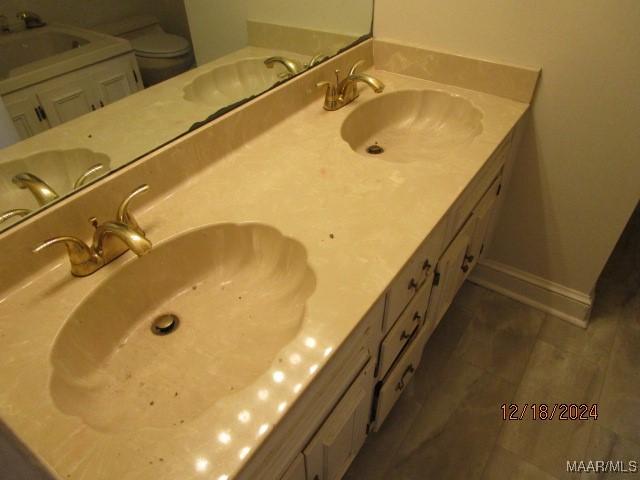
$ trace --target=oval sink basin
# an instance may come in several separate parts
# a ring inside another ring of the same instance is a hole
[[[267,68],[264,62],[269,57],[246,59],[216,67],[210,71],[197,77],[184,88],[184,96],[185,100],[217,107],[222,107],[265,91],[282,79],[279,75],[286,72],[285,68],[278,64],[271,68]]]
[[[357,107],[347,117],[343,123],[341,131],[342,138],[358,153],[394,162],[410,162],[420,160],[433,160],[445,157],[457,149],[468,144],[482,132],[482,113],[466,99],[440,91],[429,90],[395,92],[376,97]]]
[[[62,412],[79,417],[95,430],[114,432],[151,427],[171,428],[199,416],[219,399],[242,390],[268,370],[280,350],[294,339],[302,326],[306,301],[315,289],[315,275],[308,265],[306,251],[298,241],[284,236],[274,228],[258,224],[219,224],[193,230],[157,246],[144,257],[132,259],[101,284],[75,309],[56,338],[51,357],[53,369],[50,385],[51,397]]]

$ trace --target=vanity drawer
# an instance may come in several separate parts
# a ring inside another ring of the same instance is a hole
[[[384,377],[395,360],[404,347],[423,322],[428,303],[431,290],[431,282],[425,282],[411,302],[407,309],[400,316],[400,317],[381,344],[380,348],[378,368],[376,376],[380,378]]]
[[[387,310],[383,327],[383,334],[389,331],[405,308],[412,299],[420,287],[426,280],[431,279],[435,270],[435,266],[443,249],[446,230],[446,221],[441,221],[431,232],[399,274],[394,280],[388,294],[387,303]]]
[[[425,344],[434,329],[423,328],[418,330],[411,342],[396,363],[389,372],[378,390],[376,406],[375,421],[372,430],[377,431],[381,426],[396,402],[413,376],[420,363]]]

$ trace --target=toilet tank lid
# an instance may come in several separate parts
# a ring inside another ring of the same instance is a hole
[[[138,15],[134,16],[122,18],[116,21],[95,26],[91,28],[100,32],[114,36],[124,35],[159,23],[159,21],[154,15]]]
[[[191,49],[188,41],[182,37],[175,35],[164,33],[154,33],[140,36],[130,40],[132,46],[136,53],[142,56],[148,55],[153,56],[161,56],[180,55],[186,53]]]

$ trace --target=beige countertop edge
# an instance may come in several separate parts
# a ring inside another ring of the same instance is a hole
[[[64,415],[54,407],[48,392],[49,352],[54,337],[75,305],[114,270],[133,260],[129,255],[82,281],[68,277],[67,266],[59,265],[10,297],[0,307],[0,335],[5,346],[3,370],[0,374],[0,417],[32,450],[62,478],[95,478],[96,471],[104,478],[189,478],[233,476],[267,438],[256,433],[261,424],[273,428],[314,378],[314,374],[326,364],[402,267],[527,110],[528,105],[485,94],[379,71],[371,72],[387,83],[387,92],[409,89],[438,89],[466,97],[484,113],[484,130],[464,152],[442,161],[395,164],[358,155],[339,137],[340,125],[350,111],[373,96],[367,89],[355,103],[337,112],[324,112],[316,101],[212,165],[139,215],[140,224],[147,226],[149,237],[157,244],[191,228],[212,223],[258,222],[270,225],[305,244],[310,265],[317,277],[317,289],[309,299],[301,333],[278,355],[287,358],[294,353],[305,353],[301,362],[280,366],[287,380],[278,386],[271,381],[273,367],[248,388],[221,400],[182,428],[163,430],[154,429],[108,434],[89,429],[77,418]],[[237,414],[242,408],[252,412],[250,424],[238,425]],[[216,440],[219,432],[229,432],[233,440],[225,446]],[[256,394],[265,388],[272,392],[268,400],[259,400]],[[305,346],[307,338],[314,338],[314,349]],[[258,178],[262,188],[254,188]],[[20,322],[12,321],[19,314]]]

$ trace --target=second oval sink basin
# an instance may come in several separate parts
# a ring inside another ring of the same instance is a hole
[[[306,251],[298,241],[284,236],[274,228],[259,224],[219,224],[193,230],[157,246],[148,255],[131,260],[101,284],[77,307],[58,335],[51,356],[53,368],[50,391],[56,405],[62,412],[79,417],[95,430],[114,432],[150,427],[171,428],[199,416],[219,399],[247,387],[269,368],[280,350],[296,336],[302,326],[306,301],[315,289],[315,275],[308,265]]]
[[[394,162],[408,162],[443,158],[459,147],[466,145],[482,132],[482,113],[466,99],[444,92],[433,90],[407,90],[377,96],[354,109],[346,118],[341,129],[342,138],[358,153]]]
[[[185,100],[204,104],[219,108],[263,92],[282,79],[278,75],[285,72],[284,67],[277,65],[273,68],[267,68],[264,62],[266,58],[253,58],[240,60],[233,63],[219,66],[197,77],[184,88],[184,96]]]

